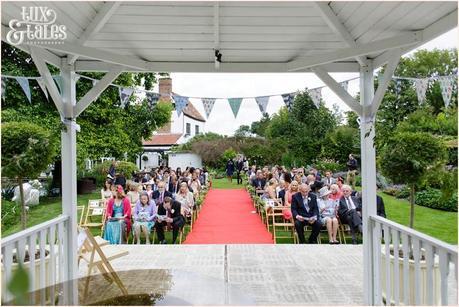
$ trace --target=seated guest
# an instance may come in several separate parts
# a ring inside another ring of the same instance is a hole
[[[285,193],[284,200],[284,206],[288,207],[292,206],[291,205],[293,195],[297,193],[299,190],[299,186],[298,182],[294,180],[295,181],[292,181]],[[283,215],[284,219],[289,220],[292,218],[292,214],[291,209],[284,209],[283,211]]]
[[[135,206],[136,203],[139,198],[138,185],[137,183],[131,182],[129,185],[129,192],[127,193],[127,197],[128,197],[131,204],[131,206]]]
[[[189,186],[193,191],[193,196],[197,198],[201,189],[201,185],[198,179],[196,171],[194,172],[193,173],[191,179],[189,182]]]
[[[276,190],[277,183],[276,179],[272,178],[271,178],[266,186],[265,193],[260,197],[265,203],[265,207],[267,211],[270,211],[272,207],[277,206],[275,205],[280,205],[277,199]]]
[[[321,222],[319,218],[319,210],[317,204],[316,196],[310,192],[310,187],[306,184],[301,184],[300,188],[300,192],[296,193],[292,198],[291,209],[293,217],[295,221],[295,228],[297,232],[300,243],[302,244],[306,243],[304,235],[304,227],[307,225],[311,226],[312,228],[311,234],[309,238],[309,243],[313,244],[317,243],[317,238],[319,234],[320,230],[322,226]]]
[[[338,186],[337,184],[332,184],[330,187],[331,194],[329,196],[330,199],[335,200],[340,200],[342,196],[342,192]]]
[[[181,182],[179,191],[175,196],[175,200],[177,200],[180,204],[181,202],[182,209],[184,213],[184,216],[188,217],[191,216],[192,211],[194,207],[194,200],[193,193],[189,191],[189,190],[188,186],[186,182]]]
[[[111,189],[113,184],[112,181],[113,180],[107,179],[104,184],[104,188],[101,191],[101,199],[104,199],[107,203],[108,199],[109,199],[113,197],[113,194]]]
[[[336,238],[337,233],[339,224],[337,217],[337,210],[339,205],[339,201],[330,199],[329,196],[331,192],[328,187],[324,186],[319,191],[319,199],[317,200],[321,217],[321,221],[323,225],[326,225],[329,237],[329,244],[339,244]]]
[[[278,200],[279,198],[282,204],[284,202],[284,198],[286,190],[286,188],[287,190],[289,185],[282,179],[278,181],[280,182],[279,183],[276,188],[276,193]]]
[[[352,243],[355,244],[357,243],[356,236],[356,232],[362,232],[362,222],[361,217],[358,211],[361,211],[361,204],[359,200],[355,197],[351,197],[352,190],[349,185],[343,185],[342,190],[343,196],[340,200],[339,206],[338,213],[340,219],[343,224],[348,224],[350,227],[352,238]]]
[[[311,174],[307,176],[307,181],[306,183],[310,186],[311,190],[312,193],[316,194],[321,187],[322,189],[323,183],[320,181],[316,180],[316,176],[313,174]]]
[[[126,189],[126,179],[124,175],[124,172],[120,172],[122,173],[116,173],[115,178],[115,182],[113,183],[117,186],[120,185],[124,188],[122,189]]]
[[[157,212],[156,206],[153,201],[149,198],[148,194],[145,190],[141,195],[135,206],[133,218],[134,222],[133,226],[134,230],[134,234],[136,238],[138,244],[140,244],[140,234],[143,232],[146,238],[146,244],[150,244],[149,237],[151,231],[154,225],[154,218]]]
[[[266,184],[266,181],[261,170],[257,170],[256,175],[256,177],[253,181],[252,185],[256,190],[258,193],[263,192]]]
[[[168,186],[168,191],[173,194],[176,194],[179,190],[179,188],[180,186],[177,178],[176,175],[172,175],[174,176],[171,176],[169,185]]]
[[[153,192],[152,184],[151,182],[147,182],[145,185],[145,188],[148,195],[150,199],[152,199],[152,195],[154,191]]]
[[[159,182],[158,186],[158,190],[157,190],[152,193],[152,197],[151,197],[156,205],[157,206],[163,204],[165,197],[171,197],[173,196],[171,192],[167,191],[166,191],[164,182]]]
[[[117,197],[109,199],[107,206],[106,213],[106,222],[104,232],[104,239],[110,242],[110,244],[122,244],[126,243],[126,239],[129,234],[131,226],[131,205],[129,199],[125,196],[124,191],[121,185],[117,185],[116,196]]]
[[[332,172],[330,171],[326,171],[325,174],[325,179],[324,177],[322,181],[325,186],[330,187],[331,185],[336,183],[336,179],[334,177],[333,179]]]
[[[157,222],[155,226],[160,244],[166,244],[164,233],[164,228],[168,223],[171,224],[173,232],[172,243],[174,245],[178,235],[179,230],[185,225],[185,219],[181,212],[181,205],[179,201],[174,200],[170,197],[165,197],[163,204],[158,206],[158,218]]]

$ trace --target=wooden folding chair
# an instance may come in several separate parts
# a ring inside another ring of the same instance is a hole
[[[288,221],[284,219],[283,212],[284,209],[288,209],[291,207],[285,206],[277,206],[279,207],[274,207],[271,214],[272,220],[273,232],[273,236],[274,244],[277,244],[277,239],[286,238],[293,239],[293,243],[296,244],[297,238],[295,234],[295,227],[293,222],[293,218],[289,219]],[[283,227],[284,231],[286,230],[290,232],[290,236],[279,236],[276,231],[277,226],[278,227]]]
[[[100,246],[87,227],[79,228],[79,258],[80,258],[87,262],[88,267],[83,296],[84,300],[87,296],[87,295],[91,274],[94,269],[98,269],[109,283],[115,282],[125,296],[128,294],[127,290],[121,281],[118,275],[110,263],[111,260],[127,255],[129,252],[112,248],[107,250],[107,246]]]
[[[86,208],[86,212],[84,221],[81,226],[91,228],[100,228],[101,232],[101,237],[104,229],[106,212],[105,200],[88,200],[88,207]]]
[[[77,206],[77,217],[79,214],[79,221],[78,226],[82,226],[85,216],[85,206],[83,205],[79,206]]]

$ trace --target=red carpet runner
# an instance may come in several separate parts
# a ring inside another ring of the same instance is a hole
[[[211,189],[207,195],[201,211],[198,218],[194,224],[192,232],[186,238],[185,244],[250,244],[263,243],[268,244],[273,243],[272,236],[265,226],[262,222],[258,214],[252,212],[254,210],[251,198],[247,192],[243,189]]]

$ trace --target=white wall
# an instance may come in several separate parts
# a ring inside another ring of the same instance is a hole
[[[170,168],[175,169],[179,167],[183,170],[188,166],[198,168],[202,168],[202,160],[200,156],[192,153],[169,153],[168,158],[168,165]]]
[[[141,165],[140,169],[142,170],[146,167],[147,168],[155,168],[159,166],[159,160],[160,154],[155,152],[145,152],[142,156],[137,158],[137,165],[139,165],[139,160],[140,158]],[[143,156],[147,156],[148,157],[148,161],[143,161],[142,158]]]
[[[183,129],[182,136],[177,142],[178,144],[182,144],[187,142],[189,140],[196,135],[196,128],[194,127],[198,126],[199,128],[199,134],[201,134],[205,132],[204,130],[205,124],[204,122],[198,121],[187,116],[185,116],[181,115],[182,125]],[[189,123],[191,127],[190,131],[190,135],[186,136],[186,127],[187,123]]]

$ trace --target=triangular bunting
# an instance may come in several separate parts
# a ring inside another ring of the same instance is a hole
[[[175,107],[177,112],[177,115],[180,116],[183,110],[188,104],[188,97],[175,95],[172,95],[173,99],[175,103]]]
[[[132,88],[127,88],[119,87],[119,95],[122,109],[123,108],[125,108],[129,101],[129,99],[133,93],[134,89]]]
[[[5,99],[6,83],[6,78],[3,78],[2,76],[1,81],[1,96],[3,100]]]
[[[53,78],[56,83],[60,94],[62,94],[62,86],[63,88],[62,81],[62,77],[58,75],[54,76],[53,77]]]
[[[228,101],[233,112],[235,118],[236,118],[241,105],[242,99],[243,98],[229,98]]]
[[[293,104],[296,93],[290,93],[286,94],[283,94],[281,95],[286,106],[289,112],[290,111],[291,111],[293,107]]]
[[[270,96],[259,96],[261,97],[256,97],[255,99],[260,110],[260,111],[262,114],[266,113],[267,107],[269,100]]]
[[[321,94],[322,88],[316,88],[318,89],[314,89],[308,90],[308,93],[311,98],[313,102],[317,109],[318,108],[319,108],[322,97],[322,92]]]
[[[47,100],[49,100],[48,96],[48,92],[46,87],[45,82],[42,78],[37,78],[39,79],[36,79],[38,84],[46,97]]]
[[[208,119],[215,103],[216,99],[214,98],[203,98],[201,99],[203,104],[206,115],[206,116]]]
[[[150,107],[154,107],[158,101],[159,99],[159,94],[151,92],[146,92],[146,96],[147,102]]]
[[[29,80],[25,77],[17,77],[15,78],[20,85],[29,102],[30,104],[31,102],[31,93],[29,84]]]
[[[429,79],[425,78],[426,79],[416,79],[415,81],[415,85],[418,101],[420,104],[424,103],[426,96],[426,91],[428,87]]]
[[[451,100],[453,88],[454,80],[454,76],[447,76],[445,77],[441,77],[437,80],[440,82],[440,86],[442,95],[446,109],[449,105]]]

